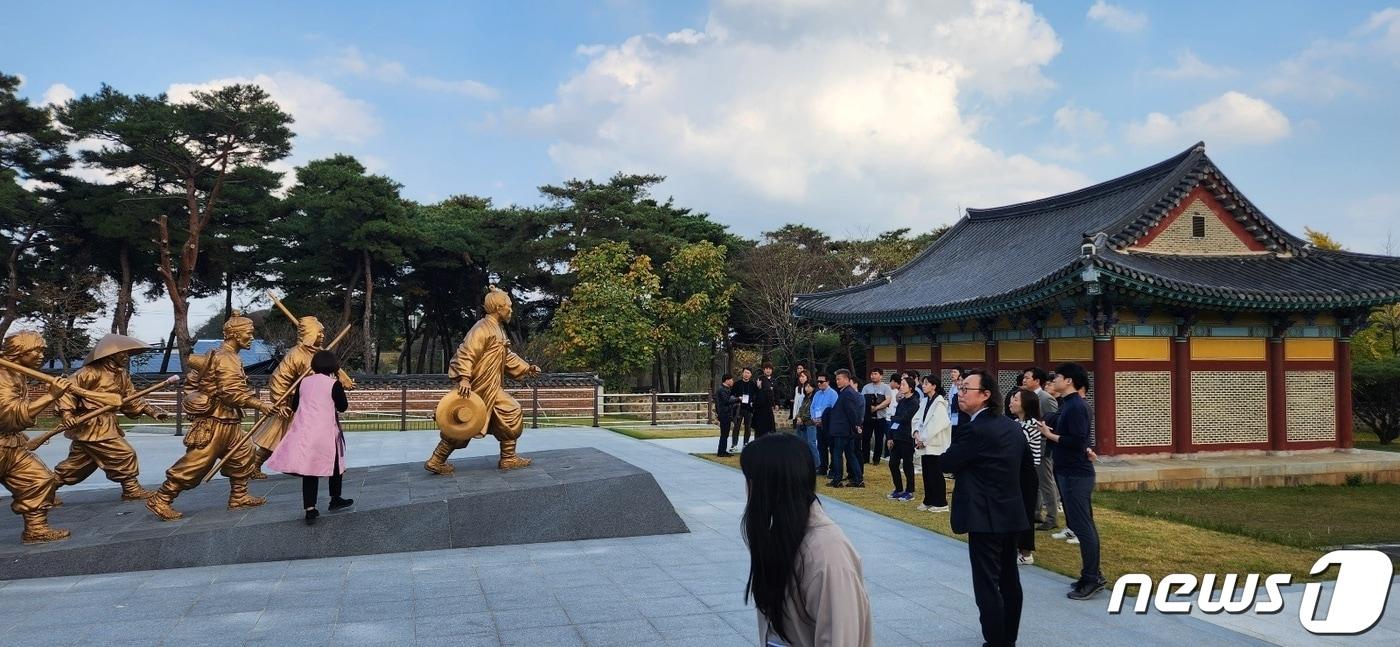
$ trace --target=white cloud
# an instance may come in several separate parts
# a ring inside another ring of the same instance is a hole
[[[61,83],[57,83],[50,86],[44,93],[39,105],[44,106],[54,106],[63,104],[75,98],[76,94],[72,88]]]
[[[1102,0],[1096,0],[1087,13],[1087,19],[1096,22],[1111,30],[1126,33],[1134,33],[1144,30],[1149,22],[1146,14],[1141,12],[1135,12]]]
[[[1354,28],[1342,40],[1318,39],[1296,55],[1281,62],[1269,77],[1261,83],[1261,89],[1268,94],[1302,98],[1322,102],[1332,101],[1341,96],[1367,94],[1367,84],[1353,79],[1372,63],[1389,61],[1392,67],[1400,66],[1400,8],[1387,8],[1371,14],[1365,22]],[[1392,83],[1387,77],[1383,82]]]
[[[1195,53],[1188,49],[1176,55],[1175,66],[1168,68],[1161,68],[1153,70],[1153,74],[1160,77],[1177,80],[1212,80],[1226,78],[1236,75],[1238,71],[1229,67],[1212,65],[1200,59]]]
[[[292,129],[300,136],[332,139],[354,143],[362,142],[380,132],[380,124],[368,102],[348,97],[335,87],[321,80],[289,72],[279,72],[271,75],[259,74],[251,78],[241,77],[218,79],[196,84],[181,83],[171,84],[167,91],[171,101],[190,101],[193,91],[206,91],[235,84],[256,84],[266,91],[275,102],[295,119]]]
[[[405,84],[425,91],[458,94],[479,99],[496,99],[500,93],[494,88],[484,83],[473,80],[446,80],[430,76],[411,75],[402,63],[364,55],[355,46],[343,49],[332,62],[337,68],[355,75],[395,84]]]
[[[1055,131],[1077,137],[1100,137],[1106,132],[1108,125],[1107,121],[1102,114],[1096,111],[1068,104],[1058,109],[1054,114]]]
[[[1375,39],[1373,44],[1380,50],[1392,54],[1400,54],[1400,8],[1390,7],[1372,14],[1361,28],[1359,32]]]
[[[1128,141],[1141,145],[1167,144],[1184,147],[1193,141],[1202,140],[1213,146],[1232,146],[1270,143],[1288,136],[1291,131],[1290,121],[1283,113],[1267,102],[1236,91],[1231,91],[1175,116],[1155,112],[1148,115],[1143,122],[1128,125]]]
[[[635,36],[615,45],[578,50],[589,59],[586,68],[560,85],[554,101],[496,121],[553,138],[548,153],[564,175],[601,178],[620,171],[661,173],[670,177],[664,189],[688,206],[704,210],[750,234],[796,216],[837,236],[858,225],[873,229],[909,226],[922,230],[949,219],[957,205],[1000,205],[1078,186],[1083,180],[1077,173],[1021,155],[995,150],[978,139],[982,115],[965,113],[968,93],[1000,98],[1051,87],[1041,70],[1061,49],[1052,28],[1026,4],[1007,1],[920,3],[887,2],[874,9],[838,1],[800,0],[785,3],[731,0],[717,4],[703,32],[675,32],[686,36]]]
[[[18,80],[17,90],[21,89],[25,86],[27,82],[27,78],[24,74],[16,72],[11,75],[15,76]]]

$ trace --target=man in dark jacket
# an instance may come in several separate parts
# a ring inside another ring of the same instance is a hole
[[[757,390],[757,386],[753,380],[752,370],[746,367],[741,371],[741,378],[733,387],[731,393],[738,403],[737,418],[733,424],[733,437],[729,451],[734,451],[737,447],[739,440],[739,433],[741,426],[744,434],[744,444],[748,443],[752,432],[753,406]]]
[[[842,487],[843,463],[849,466],[850,475],[849,481],[852,487],[865,487],[863,479],[863,469],[857,457],[857,448],[855,444],[861,433],[861,423],[864,417],[865,409],[863,398],[855,388],[849,370],[841,369],[836,372],[837,393],[837,403],[824,413],[824,422],[831,437],[832,453],[828,487]]]
[[[1096,478],[1091,449],[1091,414],[1081,394],[1088,386],[1087,372],[1078,364],[1069,363],[1057,367],[1052,389],[1064,395],[1051,432],[1049,425],[1042,427],[1042,435],[1052,443],[1055,479],[1064,504],[1066,523],[1080,546],[1082,564],[1080,577],[1068,594],[1069,598],[1077,600],[1088,599],[1104,589],[1106,584],[1100,565],[1100,542],[1093,516],[1091,500]]]
[[[722,377],[721,384],[714,393],[714,406],[721,433],[718,448],[717,456],[722,457],[733,456],[728,450],[728,444],[732,422],[736,411],[737,399],[732,393],[734,381],[732,374],[725,373]]]
[[[1029,530],[1034,491],[1021,485],[1036,479],[1033,462],[1025,436],[1016,422],[998,414],[999,397],[996,392],[996,382],[983,370],[972,370],[964,376],[959,393],[959,407],[969,417],[967,422],[955,428],[950,447],[939,459],[940,466],[957,477],[952,502],[951,523],[954,533],[967,533],[975,599],[978,606],[984,640],[991,646],[1014,645],[1018,635],[1023,596],[1017,568],[1017,534]]]

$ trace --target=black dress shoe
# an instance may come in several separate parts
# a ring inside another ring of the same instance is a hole
[[[853,483],[848,487],[862,488],[866,488],[866,485],[864,481],[861,481]]]
[[[846,486],[840,481],[833,480],[826,483],[827,487],[836,488],[841,488]]]
[[[318,517],[319,515],[319,511],[313,508],[305,511],[305,523],[308,525],[313,525]]]
[[[331,499],[328,508],[331,510],[335,510],[344,508],[354,505],[354,499],[347,499],[336,497]]]

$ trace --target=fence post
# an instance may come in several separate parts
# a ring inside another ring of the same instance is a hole
[[[651,425],[655,427],[658,423],[658,395],[656,390],[652,388],[651,395]]]
[[[714,424],[713,417],[713,401],[708,397],[705,398],[706,406],[706,410],[705,425]]]
[[[599,427],[601,402],[603,397],[602,386],[596,383],[595,384],[595,388],[593,402],[593,410],[592,427]]]
[[[183,384],[176,384],[175,407],[175,436],[183,436]]]
[[[408,390],[406,385],[401,387],[401,396],[400,427],[400,431],[407,431],[407,396]]]
[[[537,384],[531,384],[532,396],[532,429],[539,429],[539,396]]]

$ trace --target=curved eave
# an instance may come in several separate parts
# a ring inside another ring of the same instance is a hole
[[[851,325],[905,325],[926,324],[952,320],[984,318],[1027,310],[1051,298],[1082,289],[1074,272],[1082,266],[1077,262],[1068,265],[1037,283],[1009,292],[955,303],[896,311],[841,313],[813,310],[795,304],[792,310],[793,317],[824,323]]]
[[[1400,302],[1400,289],[1353,292],[1249,292],[1170,280],[1151,275],[1099,258],[1094,264],[1101,269],[1102,280],[1156,300],[1192,307],[1212,307],[1239,310],[1276,311],[1304,311],[1352,308],[1367,308]]]

